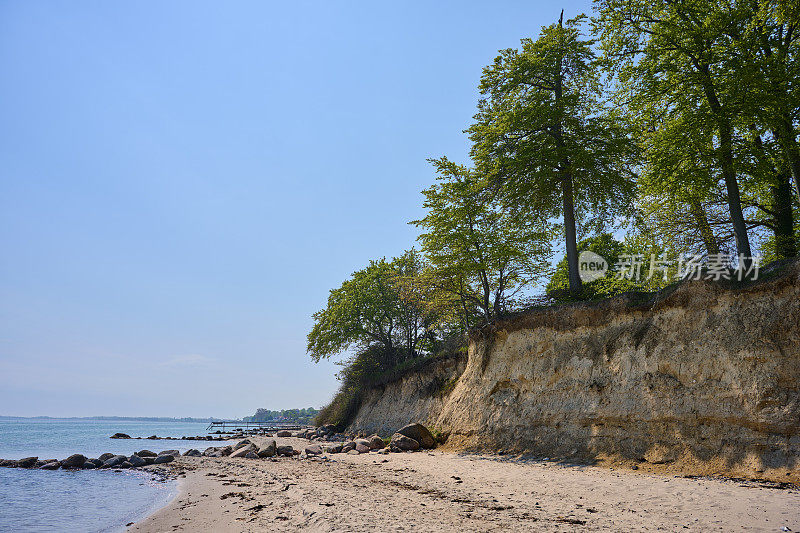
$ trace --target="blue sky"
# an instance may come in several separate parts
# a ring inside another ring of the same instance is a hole
[[[474,112],[481,68],[491,62],[499,48],[515,47],[522,37],[535,37],[542,25],[589,9],[589,2],[202,2],[4,1],[0,6],[0,292],[0,415],[244,416],[258,408],[321,407],[337,389],[333,362],[312,363],[304,351],[312,313],[324,306],[329,291],[373,258],[397,255],[414,244],[417,231],[406,223],[422,215],[420,191],[435,179],[425,158],[443,156],[465,160],[469,145],[463,132]]]

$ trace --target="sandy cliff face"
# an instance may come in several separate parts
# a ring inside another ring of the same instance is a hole
[[[538,311],[492,325],[472,338],[463,373],[457,364],[435,366],[369,393],[352,427],[357,430],[388,432],[412,420],[421,420],[450,435],[448,445],[458,448],[532,453],[552,457],[583,459],[608,458],[634,462],[679,465],[685,471],[751,475],[765,471],[770,478],[798,468],[800,457],[800,262],[795,262],[782,276],[744,289],[731,290],[706,282],[687,283],[655,303],[633,308],[623,297],[594,305],[580,305]],[[451,379],[451,387],[440,386]]]
[[[433,362],[421,370],[407,375],[401,379],[385,386],[373,389],[367,393],[351,426],[354,431],[368,433],[377,433],[383,436],[390,436],[394,431],[411,422],[422,422],[429,426],[434,426],[457,380],[464,370],[467,358],[456,356]]]

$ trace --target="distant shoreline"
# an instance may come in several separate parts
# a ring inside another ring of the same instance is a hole
[[[0,421],[5,420],[57,420],[118,421],[160,422],[176,423],[177,422],[194,423],[227,422],[241,422],[241,419],[207,418],[201,418],[183,417],[179,418],[173,417],[136,417],[114,416],[67,417],[39,416],[14,416],[0,415]]]

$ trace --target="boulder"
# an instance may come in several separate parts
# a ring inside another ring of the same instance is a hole
[[[123,461],[123,462],[116,466],[116,468],[123,469],[128,469],[133,467],[133,465],[128,461]]]
[[[371,450],[371,446],[370,448],[369,444],[365,444],[362,442],[356,442],[355,450],[359,452],[360,453],[367,453]]]
[[[254,444],[250,443],[241,448],[237,449],[230,454],[230,457],[233,458],[245,457],[248,453],[252,452],[257,454],[258,448]]]
[[[355,449],[355,442],[351,441],[347,441],[349,442],[344,443],[341,452],[346,453],[354,449]]]
[[[86,462],[90,462],[92,463],[97,467],[101,467],[104,462],[104,461],[97,458],[95,459],[90,459]]]
[[[361,453],[356,449],[352,449],[348,451],[347,454],[352,455],[358,455]]]
[[[97,468],[97,465],[91,460],[87,460],[82,466],[83,469],[93,469]]]
[[[158,454],[149,450],[145,449],[135,453],[137,455],[142,458],[147,457],[156,457]]]
[[[194,457],[198,457],[202,456],[202,454],[199,450],[195,449],[191,449],[182,454],[185,456]]]
[[[395,433],[391,438],[390,443],[390,449],[393,451],[412,451],[416,450],[420,448],[419,442],[405,435],[399,433]]]
[[[159,440],[159,437],[156,435],[152,435],[148,437],[147,436],[147,440]]]
[[[130,458],[129,456],[128,462],[134,467],[141,467],[147,465],[147,461],[145,459],[134,454]]]
[[[115,434],[110,437],[110,438],[115,439],[128,439],[132,438],[127,434],[123,433],[115,433]]]
[[[271,440],[268,445],[258,450],[259,457],[272,457],[276,455],[277,451],[277,445],[275,440]]]
[[[141,458],[144,460],[146,465],[153,465],[156,458],[154,457],[143,457],[145,458]]]
[[[334,454],[343,452],[342,451],[343,445],[341,444],[335,444],[337,445],[327,446],[325,448],[326,453]]]
[[[101,464],[107,460],[115,456],[115,454],[111,453],[103,453],[103,454],[99,456],[98,460],[101,461]]]
[[[80,468],[86,463],[87,459],[84,455],[80,454],[74,454],[62,461],[61,466],[66,469],[75,468]]]
[[[171,455],[176,457],[180,456],[180,452],[177,450],[172,449],[170,450],[164,450],[158,453],[159,456],[164,455]]]
[[[222,457],[230,455],[233,452],[233,448],[230,446],[225,446],[223,447],[210,447],[206,449],[203,453],[204,456],[211,457]]]
[[[248,439],[244,439],[239,442],[233,447],[233,451],[236,451],[248,445],[250,445],[253,443]]]
[[[279,437],[290,437],[292,436],[292,432],[287,430],[279,430],[281,431],[277,431],[276,436]]]
[[[126,462],[128,458],[123,455],[115,455],[108,459],[103,463],[102,468],[109,468],[116,467],[124,462]]]
[[[244,457],[244,458],[251,459],[258,459],[259,457],[257,453],[253,451],[249,451]]]
[[[40,469],[49,470],[56,470],[62,466],[62,463],[56,460],[52,461],[50,461],[43,464],[39,467]]]
[[[318,444],[313,444],[315,445],[306,446],[305,451],[307,455],[321,455],[323,452],[322,447]]]
[[[161,464],[168,463],[174,461],[175,457],[175,456],[167,454],[168,455],[160,455],[155,458],[154,459],[153,464]]]
[[[284,445],[282,446],[278,446],[276,451],[277,455],[284,456],[292,456],[294,451],[293,447],[288,445]]]
[[[370,449],[377,450],[385,448],[385,443],[381,437],[377,435],[374,435],[368,438]]]
[[[426,449],[434,448],[436,444],[435,440],[429,430],[421,424],[417,423],[413,423],[403,427],[396,432],[416,441],[423,448],[428,448]]]

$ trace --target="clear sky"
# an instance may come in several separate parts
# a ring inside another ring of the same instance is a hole
[[[474,112],[481,68],[491,62],[499,48],[516,47],[521,37],[535,37],[542,25],[589,10],[589,1],[539,2],[225,2],[177,1],[161,2],[1,0],[0,13],[0,415],[88,416],[95,415],[240,417],[265,408],[320,407],[335,393],[337,365],[312,363],[305,352],[305,336],[311,325],[311,314],[324,306],[329,291],[373,258],[397,255],[414,245],[417,230],[406,223],[422,215],[420,191],[435,179],[425,158],[444,155],[464,161],[469,147],[463,131]]]

